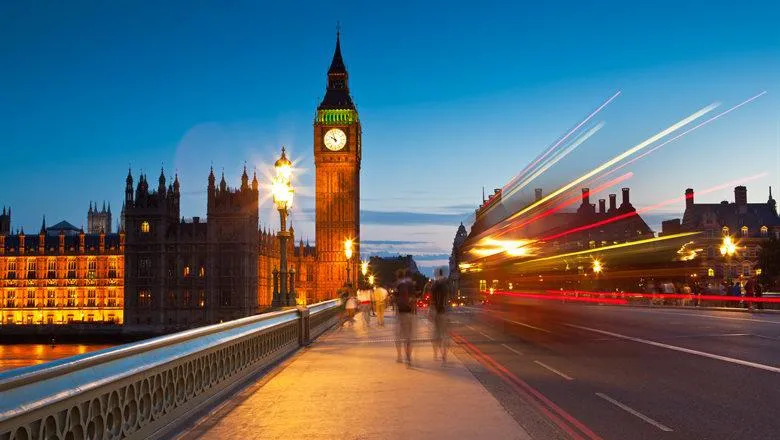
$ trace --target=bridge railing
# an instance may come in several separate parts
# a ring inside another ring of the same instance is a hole
[[[320,335],[339,320],[340,300],[332,300],[300,308],[258,315],[129,344],[0,374],[0,440],[65,439],[118,439],[157,438],[165,436],[182,420],[217,399],[239,383]]]

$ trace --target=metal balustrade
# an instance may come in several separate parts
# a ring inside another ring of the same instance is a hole
[[[332,300],[301,308],[258,315],[111,348],[0,374],[0,440],[67,439],[128,439],[165,437],[182,421],[203,407],[223,397],[236,385],[320,335],[339,320],[340,300]]]

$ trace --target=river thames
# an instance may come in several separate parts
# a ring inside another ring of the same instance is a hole
[[[6,371],[11,369],[40,364],[62,358],[81,354],[113,346],[112,344],[57,344],[53,346],[48,344],[6,344],[0,346],[0,371]]]

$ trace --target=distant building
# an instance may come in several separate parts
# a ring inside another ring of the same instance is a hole
[[[462,221],[457,230],[453,243],[451,254],[449,260],[449,278],[451,285],[453,294],[458,294],[460,291],[460,270],[459,265],[461,261],[461,250],[468,236],[466,229]]]
[[[698,231],[703,233],[696,238],[696,247],[701,249],[701,259],[700,276],[713,277],[721,279],[743,277],[755,275],[762,242],[770,236],[780,237],[780,217],[778,217],[776,202],[769,189],[768,201],[760,203],[747,203],[747,190],[745,186],[736,186],[734,190],[734,202],[723,201],[719,203],[695,203],[694,190],[689,188],[685,192],[685,210],[682,219],[667,221],[662,224],[662,235],[685,231]],[[735,243],[735,252],[731,255],[720,252],[726,236]]]
[[[23,230],[15,234],[10,233],[10,209],[0,220],[0,300],[0,325],[29,325],[101,322],[123,324],[124,286],[124,234],[88,234],[64,220],[47,229],[44,221],[38,234],[25,234]]]
[[[604,199],[599,199],[597,204],[591,202],[590,188],[581,188],[581,202],[573,213],[560,211],[545,214],[544,217],[515,229],[508,228],[498,238],[502,241],[543,240],[544,246],[535,245],[536,256],[548,256],[599,248],[632,241],[653,238],[655,234],[637,212],[630,199],[630,188],[621,188],[622,199],[618,206],[616,194],[609,194],[609,203]],[[457,257],[450,260],[459,262],[458,286],[466,296],[473,296],[479,291],[484,291],[490,288],[512,288],[514,284],[511,280],[522,275],[518,270],[510,274],[503,265],[507,260],[486,270],[473,266],[464,271],[462,263],[469,265],[480,260],[473,254],[466,254],[471,248],[483,246],[494,246],[484,240],[494,238],[499,229],[494,227],[507,219],[512,212],[524,208],[520,206],[513,206],[513,201],[503,200],[502,190],[497,190],[476,210],[476,220],[466,239],[462,241],[460,227],[454,241],[453,252],[458,248]],[[542,189],[534,190],[534,199],[529,203],[535,203],[543,199]],[[498,250],[495,258],[507,258],[504,250]],[[520,255],[512,258],[522,259],[527,257]],[[524,222],[527,218],[516,221]]]
[[[92,202],[90,202],[87,220],[87,232],[91,234],[97,234],[102,232],[107,233],[112,233],[112,217],[110,203],[108,205],[107,209],[105,201],[103,204],[102,209],[98,210],[97,203],[95,203],[94,208]]]
[[[420,273],[417,265],[412,255],[400,256],[394,257],[386,257],[372,256],[369,260],[369,266],[371,270],[375,275],[379,283],[387,285],[393,284],[396,280],[396,274],[399,269],[405,269],[411,275]]]

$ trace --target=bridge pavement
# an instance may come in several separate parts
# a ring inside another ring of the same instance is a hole
[[[416,343],[411,370],[397,361],[394,340],[395,315],[390,314],[386,319],[386,327],[378,328],[374,317],[367,328],[357,316],[354,326],[346,325],[334,329],[256,383],[252,384],[196,422],[179,435],[179,439],[211,438],[228,439],[264,438],[275,439],[391,439],[396,438],[435,439],[481,439],[485,438],[530,439],[529,435],[479,382],[457,356],[450,356],[446,364],[433,360],[430,338],[430,325],[421,314],[416,321]]]

